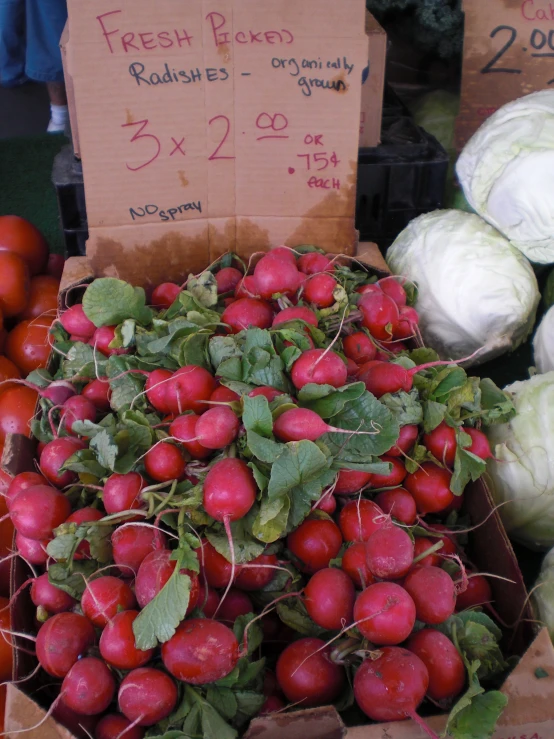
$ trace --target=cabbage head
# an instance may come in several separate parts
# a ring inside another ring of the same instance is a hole
[[[537,588],[533,591],[532,598],[532,603],[538,620],[548,628],[552,640],[554,641],[554,549],[551,549],[544,558],[539,576],[536,583]]]
[[[449,154],[455,151],[454,135],[456,118],[458,114],[460,101],[459,96],[444,90],[435,90],[418,99],[411,107],[415,122],[434,136]]]
[[[417,285],[418,295],[415,306],[420,316],[420,327],[425,343],[436,350],[443,359],[460,359],[477,353],[471,363],[475,364],[514,349],[527,338],[532,329],[540,296],[536,279],[529,261],[497,231],[478,216],[458,210],[434,211],[414,219],[398,237],[387,252],[387,262],[394,273],[404,276]]]
[[[514,383],[505,388],[516,409],[516,414],[509,423],[491,426],[486,431],[494,457],[487,464],[493,498],[497,504],[503,503],[499,511],[509,537],[537,551],[554,547],[554,372],[536,375],[528,380]]]
[[[533,342],[535,365],[539,373],[544,373],[554,371],[554,305],[547,312],[541,321],[535,335]]]
[[[487,119],[465,146],[456,165],[457,176],[468,201],[475,211],[500,231],[533,262],[543,264],[554,263],[554,90],[542,90],[508,103]]]

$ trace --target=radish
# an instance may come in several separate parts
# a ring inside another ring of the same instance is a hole
[[[210,397],[210,401],[213,402],[227,403],[240,401],[241,397],[235,392],[228,388],[224,386],[218,386],[212,393]]]
[[[374,473],[372,474],[370,482],[370,487],[374,489],[389,487],[394,487],[402,484],[407,475],[406,469],[403,463],[398,459],[394,457],[390,457],[383,455],[380,460],[391,465],[391,469],[390,473],[381,475]]]
[[[287,538],[287,547],[298,561],[299,567],[303,572],[311,574],[328,567],[331,560],[337,557],[343,542],[342,536],[339,528],[333,521],[326,519],[306,519],[297,529],[289,534]]]
[[[32,581],[30,596],[33,603],[36,607],[41,607],[51,615],[69,611],[76,603],[75,599],[65,592],[56,587],[49,582],[48,573],[44,573]]]
[[[432,700],[438,702],[451,700],[461,693],[465,685],[466,673],[463,661],[458,651],[450,639],[442,633],[434,629],[425,628],[411,635],[406,645],[407,649],[421,659],[428,671],[429,679],[427,694]]]
[[[440,550],[440,554],[444,554],[453,555],[458,553],[458,548],[456,542],[455,532],[443,524],[433,523],[430,531],[433,535],[433,542],[441,541],[443,546]]]
[[[142,609],[155,598],[165,585],[175,571],[176,561],[171,559],[172,553],[166,549],[158,549],[145,557],[139,568],[135,583],[135,594],[139,605]],[[187,614],[191,612],[195,607],[199,597],[198,576],[189,570],[183,569],[179,571],[190,578],[190,593]],[[127,607],[132,608],[133,604]]]
[[[424,462],[416,472],[408,475],[405,481],[405,487],[413,495],[419,513],[436,513],[442,511],[450,505],[454,498],[453,494],[450,490],[450,485],[452,473],[430,462]]]
[[[471,575],[468,579],[466,589],[462,592],[458,592],[456,600],[456,610],[461,611],[484,605],[489,604],[493,601],[493,596],[491,588],[485,577],[481,575]]]
[[[403,642],[412,632],[416,618],[416,608],[411,596],[399,585],[389,582],[380,582],[368,586],[358,597],[354,607],[354,617],[356,625],[361,634],[375,645],[394,645]]]
[[[33,487],[37,485],[46,485],[48,481],[41,475],[35,472],[22,472],[14,477],[7,490],[5,496],[7,508],[10,510],[12,501],[18,493],[30,487]]]
[[[340,694],[345,682],[345,673],[341,666],[332,662],[330,658],[331,652],[331,647],[326,645],[321,639],[308,637],[299,639],[288,645],[278,658],[276,669],[276,673],[279,686],[290,703],[300,703],[305,708],[332,703]]]
[[[200,417],[193,413],[179,416],[171,423],[169,430],[171,436],[179,441],[194,459],[204,459],[211,455],[211,450],[203,446],[198,439],[196,431],[196,424]]]
[[[123,577],[130,577],[134,572],[135,576],[144,559],[152,552],[165,547],[166,539],[161,531],[138,524],[129,523],[118,527],[112,534],[111,541],[114,561],[120,568]]]
[[[199,554],[199,558],[201,566],[201,571],[204,575],[209,586],[215,588],[223,588],[228,586],[232,579],[232,565],[214,548],[210,542],[204,539],[202,542],[202,550]]]
[[[143,739],[145,730],[137,726],[132,726],[131,722],[121,714],[108,714],[101,719],[97,725],[95,731],[95,739]]]
[[[296,292],[299,280],[299,275],[296,263],[271,253],[263,257],[256,265],[254,272],[254,282],[257,291],[260,296],[265,299],[272,299],[273,295],[287,295]]]
[[[214,274],[217,285],[217,289],[218,295],[234,291],[237,286],[241,281],[243,277],[243,273],[234,267],[224,267]]]
[[[105,509],[108,514],[115,514],[130,510],[139,509],[143,507],[142,499],[140,494],[145,482],[141,475],[135,472],[132,472],[124,474],[114,473],[105,481],[103,492],[103,504]]]
[[[292,367],[291,376],[293,383],[298,390],[310,383],[321,384],[329,384],[336,388],[341,387],[346,383],[347,375],[347,369],[345,364],[338,354],[329,350],[319,349],[314,349],[304,352],[294,363]]]
[[[423,443],[433,456],[446,466],[453,467],[454,463],[457,445],[455,429],[449,426],[443,421],[432,431],[423,435]]]
[[[464,427],[463,431],[471,437],[472,442],[470,446],[465,448],[465,450],[484,460],[493,458],[493,456],[487,436],[482,432],[476,429],[469,427]]]
[[[251,470],[244,461],[233,458],[226,458],[215,463],[206,476],[203,489],[203,502],[204,508],[208,514],[217,521],[224,522],[235,521],[246,515],[254,503],[258,490]]]
[[[177,687],[172,679],[159,669],[143,667],[134,670],[127,674],[120,684],[118,695],[119,710],[133,725],[142,726],[152,726],[170,715],[176,706],[178,695]]]
[[[28,539],[41,540],[52,538],[53,530],[62,524],[72,512],[69,500],[60,492],[54,488],[46,485],[38,485],[21,491],[11,502],[10,516],[17,532]]]
[[[262,329],[266,329],[270,327],[273,319],[273,312],[269,304],[263,300],[248,297],[238,299],[225,309],[221,317],[221,321],[229,327],[231,333],[238,333],[251,327],[257,327]]]
[[[86,657],[75,663],[64,678],[61,689],[61,698],[64,704],[77,713],[85,715],[96,715],[104,712],[110,704],[115,694],[116,688],[116,683],[111,671],[102,660],[94,657]]]
[[[155,409],[164,414],[170,414],[170,409],[166,397],[167,384],[174,373],[166,369],[158,369],[149,373],[146,381],[145,388],[146,396],[149,402]]]
[[[261,386],[254,389],[248,393],[248,397],[252,397],[263,396],[267,398],[268,402],[271,402],[277,397],[284,394],[283,391],[279,390],[275,388],[265,386]]]
[[[409,454],[417,439],[419,434],[419,429],[417,425],[406,425],[401,427],[398,439],[395,445],[385,453],[390,457],[398,457]]]
[[[307,583],[304,593],[304,604],[309,615],[316,624],[325,629],[339,631],[352,622],[355,597],[354,586],[349,576],[343,570],[331,568],[325,568],[315,573]]]
[[[40,456],[40,470],[49,482],[57,487],[64,487],[73,483],[77,480],[77,474],[69,470],[61,472],[61,467],[65,464],[70,457],[78,451],[86,448],[86,443],[79,439],[70,437],[57,438],[46,444]]]
[[[16,532],[15,539],[15,545],[18,552],[21,557],[32,565],[45,565],[48,559],[46,548],[49,542],[49,538],[42,541],[30,539]]]
[[[197,419],[195,429],[196,436],[201,445],[210,450],[214,450],[221,449],[229,445],[234,441],[238,434],[240,425],[239,420],[234,412],[228,406],[212,407],[204,413]]]
[[[360,369],[359,365],[352,360],[348,358],[346,359],[347,373],[347,381],[353,381],[357,380],[357,377]]]
[[[388,722],[402,720],[410,717],[420,722],[415,715],[415,711],[424,698],[429,684],[429,677],[427,669],[421,659],[408,650],[396,647],[382,649],[382,654],[376,659],[366,658],[356,673],[354,680],[354,695],[359,706],[370,719],[379,722]]]
[[[337,500],[334,494],[324,491],[321,496],[319,500],[315,505],[314,508],[325,513],[332,516],[335,513],[337,505]]]
[[[225,599],[217,611],[217,620],[221,621],[232,628],[235,621],[239,616],[245,615],[254,612],[254,607],[252,602],[247,594],[235,588],[231,588],[228,592]]]
[[[425,537],[416,536],[414,542],[414,560],[430,550],[438,540],[433,541]],[[419,559],[417,562],[417,567],[425,567],[432,566],[439,567],[441,563],[441,559],[436,551],[426,555],[423,559]]]
[[[393,363],[380,361],[373,361],[362,365],[358,378],[360,381],[364,382],[368,391],[372,393],[375,397],[379,398],[386,394],[393,394],[402,391],[409,392],[413,385],[413,381],[411,373],[399,365]]]
[[[235,667],[239,658],[239,644],[232,630],[218,621],[194,618],[182,622],[172,637],[161,646],[161,654],[164,666],[176,678],[192,685],[203,685],[226,677]]]
[[[109,382],[104,380],[96,379],[85,386],[82,391],[81,395],[92,402],[92,403],[98,411],[108,412],[111,408],[110,404],[111,390]]]
[[[375,579],[369,570],[367,566],[365,550],[365,544],[362,542],[356,542],[347,548],[343,554],[341,566],[344,572],[350,577],[357,589],[364,589],[375,581]]]
[[[145,665],[151,660],[155,653],[155,649],[141,650],[136,647],[133,629],[133,623],[139,614],[138,610],[125,610],[115,614],[107,623],[101,634],[99,642],[99,648],[102,658],[110,665],[120,670],[131,670]]]
[[[115,332],[116,326],[103,326],[96,329],[95,333],[89,341],[89,344],[104,355],[108,357],[115,355],[129,354],[129,349],[121,348],[111,348],[110,345],[115,339]]]
[[[61,613],[51,617],[39,629],[36,642],[36,654],[42,668],[52,677],[63,678],[77,661],[81,657],[95,644],[95,634],[93,626],[84,616],[73,613]]]
[[[334,295],[334,291],[338,284],[336,280],[330,275],[326,273],[320,273],[310,277],[304,284],[304,295],[307,301],[315,305],[319,308],[327,308],[334,304],[335,300]]]
[[[167,282],[161,284],[155,288],[152,294],[152,305],[159,309],[167,309],[172,305],[179,295],[181,291],[181,287],[175,283],[171,282]]]
[[[274,421],[273,430],[275,436],[282,441],[286,442],[306,440],[315,441],[326,433],[336,433],[345,434],[349,436],[374,432],[355,431],[337,428],[329,425],[315,412],[305,408],[294,408],[284,412]]]
[[[415,567],[405,578],[403,586],[413,599],[416,607],[416,618],[426,624],[437,625],[447,620],[454,612],[456,604],[456,594],[454,584],[450,575],[437,566]]]
[[[338,474],[334,491],[338,495],[348,495],[356,493],[369,484],[372,476],[371,473],[360,471],[344,469],[341,469]]]
[[[296,306],[294,307],[285,308],[275,315],[272,324],[273,327],[292,321],[298,320],[303,321],[315,327],[319,326],[317,317],[313,311],[307,307]]]
[[[278,560],[276,554],[263,554],[241,566],[235,581],[236,587],[242,590],[251,591],[261,590],[269,584],[275,576]]]
[[[384,491],[376,496],[375,502],[382,510],[385,514],[389,514],[397,520],[409,526],[413,525],[416,521],[417,517],[417,510],[414,498],[403,488],[395,488],[395,489]]]
[[[400,283],[397,278],[393,276],[389,276],[381,279],[377,282],[377,286],[389,297],[396,303],[399,308],[406,305],[407,299],[406,293],[403,287]]]
[[[96,330],[95,324],[90,321],[84,312],[83,306],[80,304],[72,306],[62,313],[59,320],[62,326],[67,333],[77,335],[89,339],[93,336]]]
[[[117,577],[109,576],[103,576],[88,582],[81,599],[81,607],[85,616],[96,626],[101,628],[107,625],[119,611],[131,609],[136,605],[135,596],[129,586]]]
[[[73,397],[77,397],[75,387],[70,382],[62,380],[52,381],[46,388],[36,388],[36,389],[40,396],[52,402],[56,406],[62,405],[69,399]]]
[[[374,292],[378,293],[382,292],[377,284],[378,283],[372,283],[364,285],[356,288],[355,292],[361,295],[363,295]]]
[[[269,695],[266,699],[262,707],[259,712],[260,717],[261,716],[276,712],[280,712],[285,708],[285,704],[283,700],[277,695]]]
[[[101,520],[104,516],[100,511],[91,507],[86,507],[77,510],[68,517],[65,523],[67,524],[72,523],[79,525]],[[90,558],[90,545],[88,541],[82,541],[78,546],[74,558],[75,560],[87,558]]]
[[[358,364],[364,363],[373,360],[377,352],[377,348],[365,332],[359,331],[347,336],[343,340],[343,349],[345,356]]]
[[[341,511],[339,517],[339,525],[343,537],[346,542],[366,541],[373,533],[389,523],[380,507],[372,501],[362,499],[348,502]]]
[[[304,254],[300,256],[297,262],[298,269],[308,275],[315,274],[321,272],[334,270],[334,265],[327,256],[317,252],[309,252],[311,253]]]
[[[77,421],[81,422],[87,420],[96,422],[97,412],[96,406],[91,401],[82,395],[74,395],[66,400],[63,404],[61,411],[61,415],[65,428],[69,434],[74,434],[73,429],[73,424]]]
[[[376,578],[383,579],[398,579],[404,576],[411,568],[414,557],[414,546],[412,540],[406,531],[395,525],[388,525],[377,530],[366,540],[366,559],[369,569]]]
[[[362,323],[364,327],[368,329],[373,337],[378,340],[391,340],[398,325],[400,315],[398,307],[395,302],[380,290],[369,292],[363,295],[358,304],[358,308],[362,314]]]
[[[215,381],[211,374],[202,367],[194,365],[186,365],[174,372],[171,378],[165,385],[165,401],[170,413],[179,414],[189,411],[200,413],[207,409],[204,402],[209,399],[216,386]]]
[[[205,618],[213,618],[218,611],[220,600],[220,598],[216,590],[208,586],[206,587],[201,581],[199,584],[199,595],[197,607],[203,614]]]
[[[246,276],[236,286],[234,294],[236,299],[245,298],[259,298],[255,284],[254,276]]]
[[[266,256],[275,257],[282,260],[286,261],[292,264],[296,265],[297,261],[295,252],[290,248],[286,246],[282,245],[283,246],[272,247]]]
[[[184,476],[186,468],[186,461],[180,449],[175,445],[170,442],[160,442],[147,451],[144,457],[144,464],[146,472],[150,478],[158,482],[168,482],[176,479],[180,479]]]
[[[415,309],[409,306],[401,306],[399,309],[399,320],[394,331],[394,339],[406,339],[413,338],[415,334],[416,336],[419,319],[419,315]]]

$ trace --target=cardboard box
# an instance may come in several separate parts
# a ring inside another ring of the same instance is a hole
[[[554,84],[554,4],[549,0],[463,0],[465,24],[460,113],[456,125],[456,146],[459,151],[485,120],[503,105],[531,92],[548,88]]]
[[[361,114],[360,119],[360,148],[376,147],[380,142],[381,135],[387,43],[387,36],[385,31],[371,14],[367,10],[366,17],[365,31],[369,39],[369,58],[368,65],[363,74]]]

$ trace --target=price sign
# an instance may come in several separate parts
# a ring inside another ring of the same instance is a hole
[[[362,74],[368,60],[368,41],[364,31],[364,0],[303,0],[295,4],[284,0],[156,0],[69,0],[69,33],[68,58],[74,83],[90,233],[123,234],[141,226],[141,239],[157,240],[170,229],[207,239],[213,253],[232,247],[250,251],[289,241],[301,242],[321,240],[333,251],[349,250],[354,244],[354,208]]]
[[[465,22],[463,69],[460,113],[457,123],[456,137],[458,148],[462,148],[483,121],[503,105],[522,96],[554,85],[554,2],[548,0],[464,0]]]

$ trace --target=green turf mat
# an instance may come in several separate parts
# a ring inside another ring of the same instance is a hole
[[[52,167],[55,156],[68,141],[64,135],[43,134],[39,136],[7,139],[0,139],[0,215],[14,214],[26,218],[42,231],[52,252],[64,253],[63,236],[59,222],[56,192],[51,180]]]

